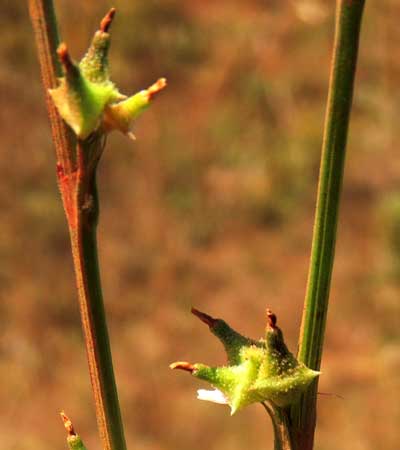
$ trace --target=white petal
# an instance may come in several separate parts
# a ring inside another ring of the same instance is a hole
[[[197,392],[198,396],[197,397],[198,399],[212,402],[220,404],[228,404],[228,401],[224,394],[219,390],[218,389],[212,390],[199,389]]]

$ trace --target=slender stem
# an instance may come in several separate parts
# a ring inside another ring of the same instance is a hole
[[[263,401],[262,404],[269,415],[271,419],[273,425],[274,435],[274,450],[294,450],[289,428],[288,417],[286,411],[280,408],[270,405]]]
[[[365,0],[337,0],[336,24],[327,109],[326,114],[315,221],[309,275],[300,336],[298,358],[309,367],[316,370],[320,368],[328,306],[329,292],[334,259],[337,224],[344,166],[347,135],[353,94],[361,21]],[[316,415],[317,381],[303,397],[299,405],[293,407],[291,413],[292,428],[299,450],[312,450]]]
[[[324,136],[323,142],[319,185],[308,283],[299,346],[299,358],[313,369],[319,369],[321,360],[331,278],[335,249],[336,233],[345,157],[346,145],[355,76],[361,20],[365,0],[338,0],[337,6],[336,28]]]
[[[97,250],[97,227],[99,211],[96,183],[96,165],[90,166],[84,156],[92,155],[97,151],[100,158],[101,146],[100,138],[96,135],[90,139],[83,141],[78,141],[77,150],[78,173],[76,179],[77,183],[76,198],[75,219],[69,220],[69,226],[74,264],[78,289],[80,311],[86,346],[91,381],[95,402],[97,421],[104,450],[125,450],[126,446],[113,366],[102,293]]]
[[[56,148],[58,180],[69,228],[78,290],[82,325],[85,339],[90,375],[95,401],[97,421],[104,450],[125,450],[126,447],[114,374],[102,294],[98,261],[96,233],[99,210],[95,177],[97,163],[102,151],[101,137],[94,134],[84,141],[78,141],[72,137],[68,129],[57,113],[51,101],[48,97],[47,105],[53,132],[53,137]],[[30,12],[37,44],[45,92],[56,84],[56,78],[60,73],[60,68],[56,58],[56,52],[59,42],[56,20],[52,0],[29,0]]]
[[[56,152],[57,160],[68,174],[73,171],[75,138],[70,130],[60,116],[48,92],[49,89],[57,86],[57,78],[62,75],[61,65],[58,60],[56,52],[58,46],[60,42],[56,18],[52,0],[28,0],[29,4],[29,11],[34,32],[41,72],[43,86],[45,91],[46,103]]]

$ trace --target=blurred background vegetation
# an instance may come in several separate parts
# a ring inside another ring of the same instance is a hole
[[[126,93],[135,92],[165,75],[170,86],[136,125],[137,143],[112,134],[100,168],[101,216],[99,245],[114,360],[129,448],[140,450],[215,450],[272,449],[271,423],[262,408],[255,405],[230,418],[228,408],[195,400],[195,391],[202,383],[169,369],[167,364],[178,359],[216,364],[225,360],[221,346],[202,323],[189,314],[191,305],[226,320],[252,338],[263,335],[266,305],[276,312],[291,349],[295,352],[305,290],[333,31],[334,2],[318,0],[218,0],[137,0],[96,1],[58,0],[56,4],[63,37],[76,59],[82,55],[98,22],[111,5],[117,8],[111,53],[112,75]],[[1,447],[10,450],[51,450],[65,448],[64,432],[57,412],[64,407],[90,449],[100,449],[79,319],[67,230],[56,185],[55,160],[26,3],[3,0],[0,79],[1,175],[0,270],[1,321],[0,350],[0,421]],[[400,397],[400,308],[399,297],[400,265],[400,113],[399,2],[395,0],[367,0],[350,135],[335,267],[320,390],[333,396],[320,396],[316,450],[399,450]]]

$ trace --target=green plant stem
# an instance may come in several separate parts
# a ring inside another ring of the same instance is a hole
[[[78,141],[78,188],[76,198],[77,205],[76,218],[70,226],[70,235],[79,296],[80,311],[88,358],[90,376],[95,400],[97,421],[104,450],[122,450],[126,448],[114,374],[101,286],[97,249],[97,226],[99,209],[95,176],[96,170],[95,166],[90,172],[85,172],[86,164],[82,162],[84,154],[89,154],[94,150],[85,148],[88,144],[84,141]],[[100,148],[101,143],[96,141],[89,146]]]
[[[270,405],[265,402],[261,402],[267,412],[270,416],[273,425],[274,435],[274,450],[292,450],[294,449],[290,432],[287,413],[283,409]]]
[[[125,450],[126,446],[114,373],[102,293],[97,250],[97,227],[99,211],[96,182],[96,176],[97,162],[102,150],[101,139],[95,135],[89,139],[77,142],[77,158],[78,170],[75,178],[76,186],[73,198],[74,204],[70,209],[68,220],[75,271],[78,289],[81,318],[85,340],[91,381],[95,402],[97,421],[104,450]],[[98,156],[93,164],[92,157],[96,152]],[[92,162],[88,161],[89,154]]]
[[[337,0],[337,7],[334,46],[324,133],[315,220],[310,265],[299,344],[298,359],[312,369],[319,370],[321,361],[328,305],[331,277],[334,259],[336,235],[340,198],[344,168],[346,144],[352,101],[361,22],[365,0]],[[317,381],[302,397],[299,404],[294,406],[290,412],[291,432],[298,450],[312,450],[316,416]]]
[[[47,103],[53,134],[57,158],[58,180],[70,233],[74,265],[78,289],[81,318],[85,339],[90,376],[94,395],[98,427],[104,450],[125,450],[126,447],[114,375],[102,294],[98,261],[96,233],[99,210],[95,178],[97,162],[102,150],[102,144],[98,136],[94,135],[84,141],[76,141],[58,114],[47,94],[48,89],[55,86],[57,77],[61,72],[56,56],[56,51],[59,41],[55,15],[52,0],[29,0],[30,13],[35,34],[44,87],[47,95]],[[86,157],[90,154],[90,160]]]

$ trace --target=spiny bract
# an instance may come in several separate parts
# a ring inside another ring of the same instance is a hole
[[[215,391],[199,390],[198,395],[199,399],[228,404],[230,406],[232,415],[240,409],[252,403],[268,401],[279,407],[287,406],[296,402],[301,394],[320,373],[310,369],[296,360],[286,347],[281,330],[276,326],[276,316],[267,309],[267,323],[265,339],[256,341],[240,335],[221,319],[216,319],[193,308],[191,312],[208,325],[210,329],[223,344],[228,357],[228,365],[221,367],[212,367],[202,364],[192,364],[185,362],[177,362],[170,365],[171,369],[180,369],[188,371],[194,376],[213,384]]]
[[[149,88],[141,91],[129,98],[121,94],[109,78],[108,61],[108,52],[110,44],[110,35],[108,31],[116,10],[112,8],[101,22],[100,28],[95,34],[91,44],[86,54],[78,64],[73,62],[64,43],[60,44],[57,53],[63,69],[64,76],[59,79],[59,87],[48,90],[61,116],[80,139],[86,139],[90,134],[99,129],[106,134],[116,128],[131,138],[135,138],[130,129],[132,121],[138,117],[149,105],[151,98],[158,92],[166,86],[166,80],[161,78]]]

